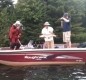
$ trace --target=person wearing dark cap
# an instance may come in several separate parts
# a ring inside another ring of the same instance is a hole
[[[61,26],[63,29],[63,42],[67,43],[66,44],[66,47],[69,48],[71,48],[71,31],[70,22],[70,18],[68,13],[64,13],[63,17],[59,18],[61,19]]]
[[[43,37],[45,41],[43,49],[44,48],[54,48],[54,38],[52,38],[56,35],[53,34],[54,29],[50,26],[49,22],[45,22],[44,25],[44,27],[41,32],[42,36],[39,37]]]
[[[21,44],[20,43],[20,39],[19,41],[21,34],[21,33],[20,27],[21,25],[19,21],[18,22],[16,21],[11,27],[9,31],[9,35],[10,43],[10,49],[14,50],[15,48],[16,50],[19,49]]]

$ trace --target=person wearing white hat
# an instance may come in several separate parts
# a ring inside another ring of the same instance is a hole
[[[44,25],[44,27],[41,32],[42,35],[39,37],[43,37],[45,41],[43,49],[44,48],[54,48],[54,42],[53,33],[54,29],[50,26],[49,22],[45,22]]]
[[[9,33],[10,46],[10,50],[11,48],[12,50],[15,49],[19,49],[21,44],[20,43],[21,30],[21,26],[20,28],[21,24],[20,21],[16,21],[10,28]]]

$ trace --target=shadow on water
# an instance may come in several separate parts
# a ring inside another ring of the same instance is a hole
[[[8,66],[0,65],[0,80],[86,80],[86,65],[79,65],[65,66],[66,65],[58,66],[60,65],[56,66],[38,66],[24,67],[12,67]]]

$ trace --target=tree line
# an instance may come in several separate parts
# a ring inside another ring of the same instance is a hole
[[[54,29],[54,32],[57,36],[57,38],[55,38],[55,43],[62,43],[62,29],[60,23],[60,19],[66,11],[67,12],[70,14],[71,20],[71,25],[72,35],[72,39],[71,37],[72,43],[78,42],[77,43],[81,42],[85,42],[86,40],[86,7],[85,3],[86,5],[86,0],[18,0],[18,3],[14,5],[12,0],[0,0],[0,46],[9,46],[9,39],[8,37],[9,29],[13,23],[17,20],[20,20],[23,25],[23,28],[21,40],[22,44],[26,44],[31,40],[38,42],[42,42],[43,40],[44,39],[40,39],[39,36],[41,34],[41,30],[43,27],[44,22],[47,21],[49,22]]]

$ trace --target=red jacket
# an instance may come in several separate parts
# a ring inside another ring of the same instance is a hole
[[[20,30],[17,29],[16,26],[12,25],[10,29],[9,34],[10,42],[14,43],[18,43],[19,41],[20,35],[20,33],[21,35]]]

